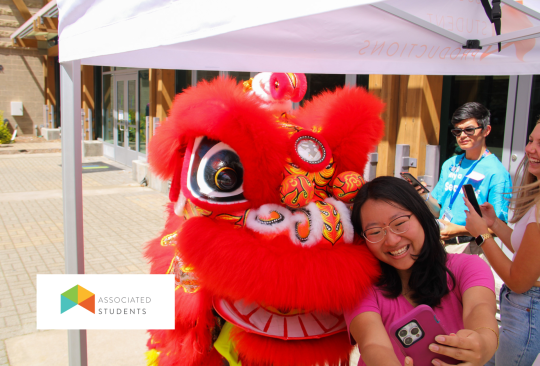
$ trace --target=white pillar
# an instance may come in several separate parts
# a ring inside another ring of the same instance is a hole
[[[84,274],[83,212],[82,191],[82,151],[80,113],[81,109],[81,95],[80,60],[61,63],[60,72],[62,146],[63,211],[65,258],[65,274]],[[87,353],[86,330],[68,330],[68,342],[69,366],[87,366]]]

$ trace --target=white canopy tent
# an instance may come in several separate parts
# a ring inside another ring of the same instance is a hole
[[[59,12],[59,56],[61,64],[61,88],[65,250],[66,273],[84,273],[82,201],[80,105],[81,101],[80,64],[148,68],[241,71],[303,72],[308,73],[440,75],[528,75],[540,73],[540,44],[536,39],[540,33],[540,0],[502,0],[502,32],[498,37],[479,0],[368,0],[292,1],[276,0],[264,3],[246,0],[197,0],[57,0]],[[69,330],[70,365],[86,365],[86,332]],[[468,40],[477,40],[482,49],[463,49]],[[502,42],[502,52],[497,52],[498,42]]]
[[[329,2],[275,1],[264,3],[241,0],[225,2],[216,0],[194,1],[58,0],[59,16],[60,62],[79,60],[84,64],[111,66],[242,71],[270,70],[284,72],[371,74],[500,75],[534,74],[540,67],[540,47],[534,38],[540,35],[540,14],[533,9],[540,8],[539,0],[525,0],[528,8],[513,0],[502,0],[502,35],[495,38],[495,32],[479,0],[340,0]],[[461,48],[468,40],[479,40],[483,50]],[[497,52],[497,41],[505,42],[501,53]],[[516,44],[515,39],[524,39],[534,37]]]

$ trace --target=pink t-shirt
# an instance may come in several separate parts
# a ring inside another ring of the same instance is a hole
[[[454,333],[463,328],[463,316],[462,295],[467,289],[477,286],[483,286],[495,292],[494,278],[488,264],[477,256],[465,254],[448,254],[447,266],[454,275],[456,280],[456,287],[448,294],[442,298],[440,306],[436,307],[434,311],[444,329],[449,333]],[[415,308],[401,295],[394,299],[385,298],[381,290],[374,287],[368,296],[351,311],[344,313],[352,345],[356,343],[350,334],[349,327],[352,320],[358,315],[365,312],[377,312],[380,316],[388,334],[391,323]],[[392,341],[394,351],[400,362],[404,365],[404,356],[396,342]],[[358,366],[366,365],[360,357]],[[449,288],[452,283],[448,275]]]

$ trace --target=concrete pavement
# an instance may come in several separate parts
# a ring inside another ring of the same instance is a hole
[[[67,336],[65,331],[36,331],[36,274],[64,273],[64,258],[61,166],[61,154],[56,152],[42,154],[36,150],[54,151],[60,147],[58,142],[38,144],[17,144],[13,149],[0,151],[10,151],[35,149],[34,153],[0,153],[0,366],[47,365],[67,365]],[[119,167],[124,170],[83,174],[85,261],[85,273],[148,273],[149,268],[141,253],[144,243],[156,235],[164,225],[163,207],[168,201],[167,196],[133,182],[130,169],[100,156],[99,158],[85,158],[84,162],[100,161]],[[144,331],[88,331],[89,365],[145,365],[144,357],[146,336]]]

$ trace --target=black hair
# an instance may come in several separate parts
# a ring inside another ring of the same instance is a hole
[[[483,105],[477,102],[468,102],[456,109],[452,116],[451,124],[454,125],[468,119],[473,118],[477,120],[479,127],[486,128],[490,123],[490,111]]]
[[[447,280],[448,273],[452,280],[452,290],[455,285],[455,278],[451,271],[446,267],[447,254],[440,242],[440,230],[436,220],[424,201],[411,184],[402,179],[389,176],[381,176],[363,185],[355,199],[351,218],[356,233],[362,235],[361,208],[368,199],[379,200],[411,212],[419,221],[424,231],[425,237],[422,249],[415,259],[408,285],[411,292],[411,299],[417,304],[425,304],[432,307],[440,305],[441,298],[450,292]],[[380,261],[382,273],[376,284],[382,289],[385,296],[389,298],[397,298],[402,292],[402,284],[396,268]]]

